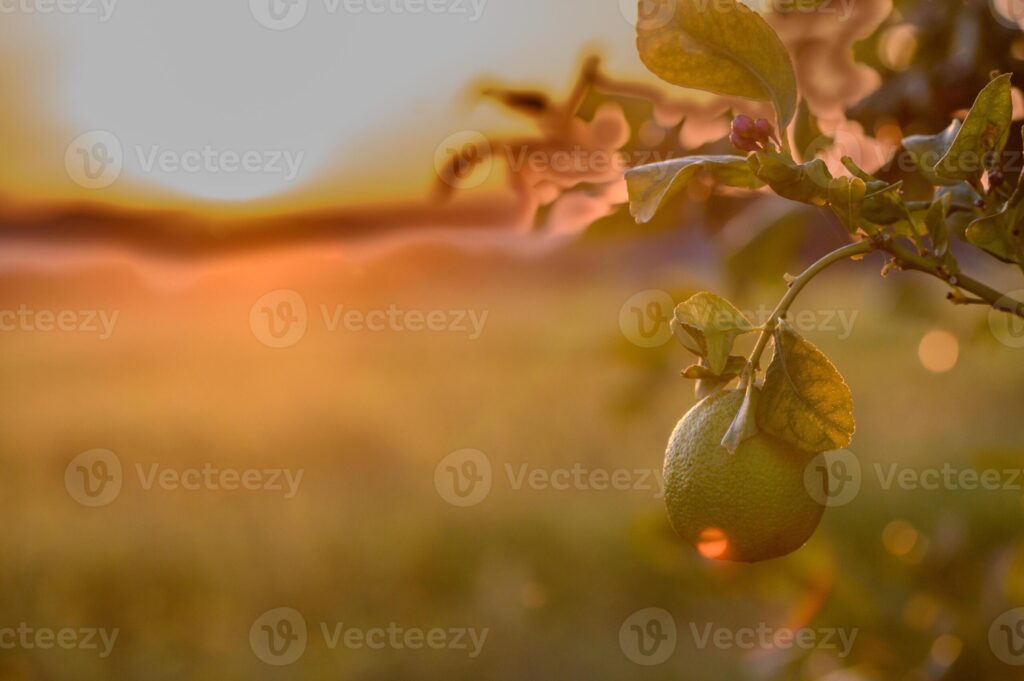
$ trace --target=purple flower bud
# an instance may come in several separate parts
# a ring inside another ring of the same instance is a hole
[[[752,140],[757,138],[757,131],[755,121],[748,116],[741,114],[732,119],[732,131],[743,138]]]
[[[774,128],[769,121],[763,118],[759,118],[755,123],[756,128],[758,132],[759,140],[763,142],[767,142],[770,139],[778,143],[779,141]]]
[[[737,131],[733,131],[729,138],[731,143],[738,149],[745,151],[758,151],[760,148],[754,140],[748,139],[740,135]]]

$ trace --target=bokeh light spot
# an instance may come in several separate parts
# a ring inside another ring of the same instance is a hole
[[[887,551],[896,556],[906,556],[913,550],[919,538],[919,534],[915,528],[906,521],[896,520],[888,524],[884,529],[882,535],[883,543]]]
[[[723,531],[717,528],[709,528],[702,531],[699,536],[697,544],[697,549],[702,556],[713,559],[718,558],[724,555],[728,548],[728,541]]]
[[[942,373],[947,372],[954,368],[957,363],[959,355],[959,342],[953,334],[943,330],[934,330],[927,333],[922,339],[918,348],[918,353],[921,364],[929,371],[936,373]]]
[[[963,647],[963,643],[958,637],[951,634],[945,634],[938,637],[934,642],[931,649],[931,655],[936,663],[944,667],[948,667],[952,665],[960,655]]]

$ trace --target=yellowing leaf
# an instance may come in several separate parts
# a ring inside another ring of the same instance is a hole
[[[716,156],[692,156],[641,166],[628,170],[625,175],[630,199],[630,211],[638,223],[648,222],[667,199],[681,189],[701,172],[705,172],[720,183],[739,188],[756,188],[763,185],[752,173],[745,157],[739,156],[720,155]]]
[[[1012,116],[1012,106],[1010,74],[1004,74],[994,79],[980,92],[947,152],[935,166],[934,172],[942,178],[973,181],[978,179],[985,168],[997,165],[996,157],[1002,153],[1008,138]]]
[[[640,0],[644,4],[642,15],[657,18],[649,21],[641,19],[637,24],[638,50],[642,61],[656,75],[673,84],[719,94],[773,102],[778,117],[779,127],[784,129],[792,119],[796,109],[797,93],[795,73],[788,53],[776,33],[759,14],[735,0]]]
[[[700,292],[676,307],[672,327],[676,336],[685,347],[706,360],[707,368],[715,375],[722,375],[726,370],[734,341],[740,335],[754,330],[752,324],[730,303],[724,299],[711,293]]]
[[[775,332],[775,354],[767,372],[757,410],[757,423],[762,430],[806,451],[816,453],[844,447],[850,443],[855,429],[851,391],[836,368],[818,348],[797,334],[787,322],[781,320]]]

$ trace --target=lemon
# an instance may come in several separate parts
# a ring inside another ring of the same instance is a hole
[[[805,483],[805,468],[815,456],[762,432],[744,441],[732,455],[720,444],[743,401],[743,392],[731,390],[713,394],[696,404],[678,423],[668,443],[665,463],[666,501],[672,526],[681,537],[693,543],[705,557],[746,562],[756,562],[786,555],[800,547],[809,539],[819,524],[825,507],[814,499],[826,499],[827,483],[823,476],[808,476],[809,484],[819,485],[821,490],[809,490]]]

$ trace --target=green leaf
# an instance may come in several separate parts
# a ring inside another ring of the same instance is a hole
[[[842,156],[841,162],[851,174],[865,182],[871,192],[889,184],[877,178],[860,168],[852,158],[848,156]]]
[[[735,454],[742,442],[756,435],[758,431],[756,416],[760,393],[752,380],[747,386],[744,397],[739,409],[723,438],[720,444],[731,454]]]
[[[912,222],[912,219],[900,193],[902,189],[902,181],[894,183],[877,188],[868,187],[868,192],[864,199],[863,212],[864,217],[875,224],[884,225],[890,225],[901,221]]]
[[[781,319],[775,333],[775,354],[768,368],[757,410],[757,422],[762,430],[808,452],[817,453],[847,446],[850,442],[855,429],[851,391],[836,368],[818,348],[797,334],[786,321]]]
[[[950,230],[946,220],[952,201],[952,195],[947,193],[943,195],[929,206],[924,219],[925,226],[934,252],[937,256],[945,256],[949,251]]]
[[[748,157],[748,161],[755,176],[767,184],[780,196],[792,200],[817,206],[825,206],[829,200],[828,190],[832,179],[825,163],[820,159],[796,165],[781,155],[770,152],[755,152]]]
[[[1017,264],[1024,269],[1024,242],[1021,235],[1024,230],[1024,172],[1019,177],[1015,190],[996,213],[979,218],[970,223],[965,232],[965,240],[1004,262]]]
[[[946,154],[952,145],[962,125],[959,120],[953,120],[949,126],[940,133],[933,135],[917,135],[904,138],[902,144],[914,162],[922,176],[933,185],[956,185],[960,180],[952,180],[941,177],[935,171],[935,167]]]
[[[794,141],[802,159],[806,160],[815,158],[818,152],[832,145],[835,140],[831,137],[827,136],[821,131],[816,118],[810,110],[805,99],[799,99],[799,105],[794,124]]]
[[[832,179],[828,188],[828,200],[833,213],[837,216],[846,230],[852,234],[858,232],[863,203],[866,191],[866,184],[862,179],[854,177],[840,177]]]
[[[716,0],[712,6],[705,0],[643,0],[642,15],[659,17],[652,21],[639,20],[637,27],[637,46],[642,61],[654,74],[673,84],[728,96],[736,96],[774,103],[780,128],[785,129],[795,114],[797,95],[796,79],[790,56],[776,33],[759,14],[736,0]]]
[[[893,233],[910,238],[923,250],[923,243],[920,238],[927,233],[924,221],[926,212],[923,210],[909,213],[907,217],[896,221],[890,224]]]
[[[994,79],[980,92],[949,149],[934,169],[936,174],[944,178],[968,181],[976,184],[984,169],[998,165],[998,158],[1007,143],[1012,117],[1011,75],[1005,74]]]
[[[726,371],[733,344],[738,336],[753,331],[755,327],[729,301],[710,293],[702,292],[696,294],[676,307],[671,325],[678,340],[690,351],[705,359],[708,368],[714,375],[721,375]]]
[[[954,185],[937,187],[933,201],[943,200],[946,195],[950,197],[950,208],[946,221],[951,234],[962,240],[966,240],[966,231],[971,223],[978,217],[976,202],[982,197],[967,183],[959,182]]]
[[[745,157],[739,156],[720,155],[716,156],[692,156],[636,167],[625,172],[630,200],[630,212],[639,224],[648,222],[667,199],[680,190],[700,173],[706,173],[720,183],[739,188],[756,188],[763,185],[752,173]]]
[[[1019,206],[1009,208],[997,214],[977,219],[969,225],[966,231],[966,240],[970,243],[992,255],[1003,262],[1024,265],[1024,256],[1021,251]]]

